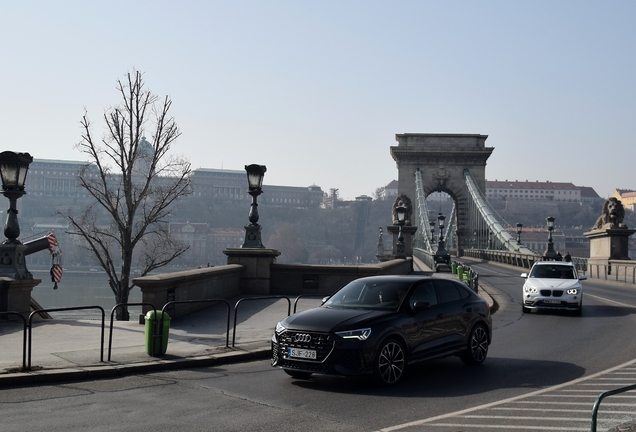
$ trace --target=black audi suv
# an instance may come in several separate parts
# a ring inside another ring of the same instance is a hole
[[[272,340],[272,365],[281,368],[294,378],[309,378],[312,373],[350,376],[372,374],[380,383],[388,385],[397,383],[403,376],[408,365],[431,359],[456,355],[467,365],[481,364],[486,358],[492,335],[491,316],[488,304],[465,284],[451,279],[423,276],[377,276],[358,279],[348,284],[333,295],[319,307],[291,315],[277,324]]]

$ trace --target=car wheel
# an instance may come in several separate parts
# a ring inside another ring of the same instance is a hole
[[[284,372],[290,376],[297,379],[308,379],[312,374],[313,373],[309,372],[290,370],[284,369]]]
[[[522,305],[522,312],[525,313],[530,313],[531,311],[530,309]]]
[[[470,334],[467,345],[467,349],[460,356],[461,361],[467,365],[477,365],[482,363],[486,358],[488,351],[488,334],[486,328],[482,325],[476,325],[473,329]]]
[[[391,385],[395,384],[403,377],[406,367],[406,354],[402,344],[394,339],[389,339],[383,342],[376,357],[375,364],[375,375],[377,380],[384,385]]]

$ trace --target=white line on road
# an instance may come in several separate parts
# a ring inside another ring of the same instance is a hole
[[[569,382],[517,396],[485,404],[462,410],[437,416],[392,426],[380,430],[380,432],[389,432],[407,428],[426,424],[430,424],[434,422],[458,416],[508,403],[519,401],[531,397],[539,395],[566,387],[590,380],[634,364],[636,363],[636,359],[630,361],[586,377],[579,378]],[[547,428],[546,430],[562,430],[566,431],[573,430],[581,430],[579,429],[571,429]],[[508,425],[510,429],[521,429],[524,427],[515,427]],[[434,424],[438,427],[446,424]],[[537,427],[536,430],[543,429],[544,428]],[[494,425],[489,427],[494,428],[498,427]],[[451,427],[458,426],[450,424]],[[622,404],[611,404],[614,405],[624,405]],[[466,424],[461,426],[468,427]]]

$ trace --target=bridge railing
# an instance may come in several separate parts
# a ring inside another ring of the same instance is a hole
[[[463,256],[506,264],[515,266],[527,269],[531,268],[534,263],[541,260],[541,257],[534,254],[528,254],[499,250],[477,249],[465,249],[463,252]]]

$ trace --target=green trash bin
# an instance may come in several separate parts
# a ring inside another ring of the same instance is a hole
[[[145,348],[148,355],[155,356],[160,356],[166,354],[169,335],[169,330],[171,318],[166,312],[158,311],[151,310],[145,315]],[[163,319],[163,323],[161,323],[162,317]]]

